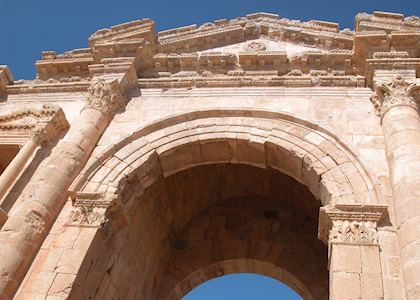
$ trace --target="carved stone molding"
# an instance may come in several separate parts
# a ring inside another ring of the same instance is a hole
[[[246,49],[244,50],[253,51],[262,51],[266,50],[266,45],[263,43],[259,41],[251,41],[253,42],[249,42],[246,46]]]
[[[363,87],[365,79],[361,76],[299,76],[299,72],[292,72],[285,76],[274,76],[271,71],[249,71],[237,70],[228,74],[230,76],[216,76],[206,77],[202,76],[180,77],[161,78],[139,79],[139,88],[161,88],[166,89],[170,88],[209,87],[250,87],[255,86],[260,87],[264,86],[269,87],[305,87],[324,86],[347,87]]]
[[[28,138],[32,138],[36,144],[40,145],[55,138],[58,134],[67,129],[69,125],[61,108],[57,106],[43,105],[41,109],[34,109],[18,111],[6,115],[0,116],[0,136],[1,140],[6,140],[12,143],[24,143]]]
[[[329,232],[329,242],[353,243],[358,244],[377,244],[377,232],[376,228],[377,226],[376,222],[370,221],[359,221],[337,220],[333,220],[332,227]]]
[[[118,197],[114,196],[110,198],[110,197],[102,193],[96,193],[76,192],[78,193],[70,192],[70,197],[72,201],[73,207],[68,219],[66,226],[87,227],[103,227],[107,224],[111,224],[114,229],[118,229],[124,227],[127,223],[127,214],[126,214],[122,204],[118,201]]]
[[[320,217],[318,237],[326,243],[337,243],[360,244],[377,244],[377,224],[382,219],[386,212],[387,208],[386,206],[354,206],[338,205],[334,207],[323,207],[320,211]]]
[[[396,106],[408,106],[412,107],[418,111],[419,105],[418,100],[416,101],[415,97],[418,98],[418,95],[420,86],[413,83],[411,84],[405,81],[404,77],[401,75],[397,75],[389,82],[376,82],[376,91],[374,95],[372,95],[371,100],[375,107],[381,117],[383,117],[387,111]]]
[[[105,208],[100,208],[89,206],[82,206],[76,207],[70,212],[69,218],[65,226],[86,227],[100,227],[108,221],[105,215]]]
[[[97,110],[110,118],[114,113],[120,109],[125,106],[126,102],[125,98],[121,91],[117,80],[115,80],[108,82],[103,79],[98,79],[93,81],[88,89],[88,94],[85,106],[85,109],[88,108]]]

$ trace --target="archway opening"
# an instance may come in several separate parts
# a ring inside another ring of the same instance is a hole
[[[195,288],[182,298],[182,300],[208,300],[212,299],[225,300],[235,299],[250,300],[255,300],[259,299],[272,300],[284,299],[293,300],[302,300],[302,297],[298,295],[295,291],[279,281],[263,275],[248,273],[240,273],[236,274],[231,274],[212,279],[200,285]]]
[[[0,144],[0,154],[1,152],[0,159],[0,176],[3,172],[11,162],[13,159],[18,153],[20,149],[19,145],[11,144]]]
[[[243,273],[256,273],[274,278],[288,285],[305,299],[328,299],[327,247],[317,238],[318,214],[321,204],[306,187],[289,176],[269,167],[265,169],[248,165],[222,163],[197,166],[180,171],[166,177],[161,172],[150,186],[145,187],[137,182],[131,182],[122,200],[129,215],[129,225],[111,235],[101,244],[100,255],[94,251],[98,252],[99,238],[91,244],[89,257],[96,257],[94,261],[86,261],[79,274],[77,281],[93,300],[108,297],[119,299],[180,299],[201,283],[226,274]]]

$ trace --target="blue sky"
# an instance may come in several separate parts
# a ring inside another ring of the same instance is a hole
[[[198,286],[185,296],[182,300],[301,300],[302,298],[285,285],[271,278],[265,276],[253,274],[246,274],[237,274],[227,275],[214,279],[208,281]]]
[[[8,64],[15,79],[32,79],[35,75],[34,62],[40,58],[42,51],[53,50],[59,53],[76,48],[86,47],[88,37],[98,29],[107,27],[127,21],[148,17],[156,21],[158,30],[162,30],[196,23],[198,24],[223,18],[232,18],[260,11],[276,13],[283,17],[304,20],[316,19],[339,22],[342,28],[348,27],[352,28],[355,14],[362,11],[369,12],[376,10],[398,12],[408,15],[420,15],[420,6],[417,0],[313,0],[303,1],[295,0],[291,1],[273,0],[213,0],[209,1],[187,0],[81,0],[62,1],[58,0],[0,0],[0,11],[2,27],[0,31],[0,64]]]

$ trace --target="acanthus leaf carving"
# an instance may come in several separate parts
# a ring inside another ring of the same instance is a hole
[[[70,196],[72,199],[73,206],[68,219],[66,226],[87,227],[109,228],[111,226],[114,231],[124,227],[128,224],[127,213],[126,213],[122,203],[118,200],[118,196],[114,195],[110,197],[100,193],[82,192],[78,192],[73,194],[71,192]]]
[[[408,83],[402,75],[397,75],[389,82],[378,82],[376,85],[376,92],[371,96],[371,101],[382,118],[392,107],[399,106],[408,106],[412,107],[418,111],[419,106],[418,99],[416,102],[416,98],[418,98],[418,93],[419,86],[414,83]]]
[[[334,220],[331,228],[329,234],[329,242],[336,242],[358,244],[376,244],[378,241],[376,226],[376,223],[371,221],[339,220]]]
[[[74,208],[71,212],[68,219],[67,226],[88,227],[100,227],[108,221],[105,215],[105,208],[100,207],[86,206],[80,206]]]
[[[88,89],[88,95],[86,100],[85,109],[87,108],[94,109],[100,112],[109,117],[110,117],[120,109],[125,106],[126,100],[120,89],[117,79],[109,82],[103,79],[98,79],[93,81]]]
[[[361,244],[378,244],[378,239],[377,228],[378,224],[387,214],[387,207],[382,205],[363,206],[353,205],[337,205],[335,206],[325,206],[320,209],[320,214],[318,234],[319,239],[326,243],[344,243],[360,245]]]

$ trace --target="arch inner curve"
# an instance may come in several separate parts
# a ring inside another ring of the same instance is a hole
[[[98,258],[93,266],[89,260],[81,269],[89,269],[88,278],[81,278],[86,275],[81,273],[76,281],[80,283],[84,291],[91,291],[93,300],[112,296],[128,299],[180,299],[200,283],[224,274],[241,273],[246,272],[266,275],[279,280],[291,287],[305,299],[328,299],[327,246],[317,238],[318,213],[321,204],[306,187],[291,177],[270,167],[265,169],[247,164],[220,163],[196,166],[165,176],[161,173],[146,189],[137,182],[131,181],[120,201],[125,204],[128,221],[126,226],[119,230],[108,234],[112,238],[105,244],[110,254],[105,264]],[[97,239],[90,247],[89,252],[97,251],[101,240]],[[101,278],[94,289],[84,286]]]

